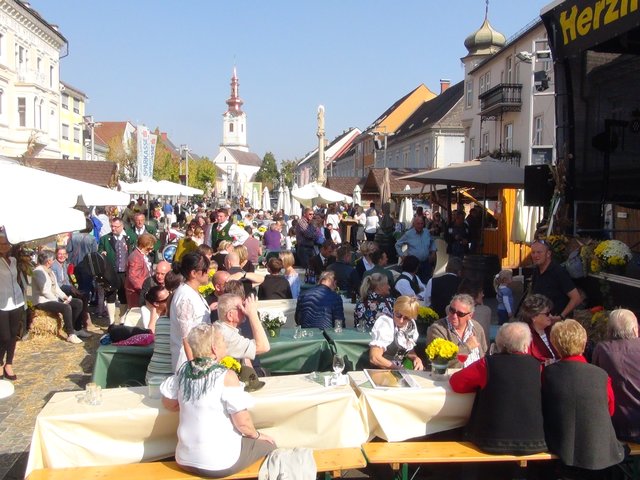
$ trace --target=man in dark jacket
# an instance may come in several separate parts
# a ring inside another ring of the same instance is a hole
[[[333,328],[336,320],[340,320],[344,323],[344,312],[342,300],[339,295],[335,292],[336,286],[335,276],[333,272],[325,271],[320,276],[319,284],[301,294],[296,305],[295,320],[296,324],[300,325],[304,328],[318,328],[322,329]]]
[[[336,247],[332,241],[327,240],[320,248],[320,253],[309,259],[308,267],[314,274],[318,278],[323,271],[327,270],[328,267],[336,261],[335,253]]]
[[[349,297],[358,290],[360,283],[359,277],[355,269],[351,264],[352,253],[350,245],[347,244],[340,247],[337,252],[337,260],[328,266],[327,271],[331,271],[334,272],[338,288],[342,291],[347,293]]]

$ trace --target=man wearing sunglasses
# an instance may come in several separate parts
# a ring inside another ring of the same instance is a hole
[[[431,325],[427,332],[427,345],[436,338],[443,338],[456,344],[459,350],[458,355],[468,355],[464,361],[459,357],[456,368],[467,366],[485,356],[487,349],[487,342],[482,326],[472,320],[475,304],[474,299],[468,294],[457,294],[452,298],[447,310],[447,316]]]
[[[531,246],[531,257],[535,267],[533,272],[531,293],[536,294],[540,294],[545,296],[551,300],[553,304],[553,308],[551,312],[555,320],[564,319],[570,314],[581,301],[579,293],[572,280],[569,275],[563,267],[552,260],[552,254],[550,246],[543,240],[536,240]]]

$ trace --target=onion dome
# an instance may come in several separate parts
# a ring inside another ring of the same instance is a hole
[[[484,21],[478,30],[470,35],[465,39],[464,44],[470,55],[484,55],[496,53],[499,50],[506,44],[506,39],[504,35],[494,29],[490,24],[486,15]]]

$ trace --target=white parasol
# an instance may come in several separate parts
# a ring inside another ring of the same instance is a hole
[[[353,203],[352,197],[343,194],[327,188],[315,182],[313,182],[302,187],[292,192],[292,197],[298,200],[303,205],[309,207],[314,204],[323,203],[335,203],[340,202]]]
[[[287,215],[292,215],[291,208],[291,197],[289,187],[285,184],[283,196],[284,194],[284,213]]]
[[[301,216],[301,206],[298,200],[296,199],[295,194],[298,190],[298,186],[295,182],[294,184],[291,191],[291,215],[295,215],[299,217]]]
[[[276,209],[277,211],[284,210],[284,191],[281,185],[278,189],[278,198],[277,205]]]
[[[262,210],[266,211],[270,211],[271,209],[271,202],[268,188],[265,186],[263,190],[262,199]]]
[[[404,224],[407,229],[412,223],[414,214],[413,209],[412,199],[407,192],[412,189],[406,184],[404,191],[406,195],[403,199],[401,205],[399,217],[398,221]]]
[[[255,186],[252,190],[251,203],[251,207],[255,209],[259,209],[260,207],[260,197],[258,191],[258,190]]]
[[[358,185],[356,185],[353,192],[353,203],[361,206],[362,205],[361,192],[361,187]]]

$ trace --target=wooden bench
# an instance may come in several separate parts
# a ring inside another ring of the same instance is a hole
[[[28,480],[71,480],[75,479],[88,480],[106,480],[111,479],[118,480],[122,479],[133,480],[191,480],[203,478],[181,470],[175,462],[152,462],[146,463],[89,467],[76,467],[55,469],[51,468],[35,470],[29,475]],[[339,448],[333,449],[314,450],[313,453],[318,473],[325,473],[325,479],[342,477],[342,471],[366,466],[366,461],[360,448]],[[255,463],[234,475],[225,477],[224,480],[257,478],[263,460]]]
[[[557,459],[556,455],[546,452],[528,455],[521,455],[491,454],[480,451],[471,442],[401,442],[395,443],[375,442],[363,444],[363,450],[368,462],[372,464],[389,464],[395,472],[400,471],[401,479],[408,480],[408,464],[455,463],[510,462],[516,462],[522,467],[526,467],[529,461],[545,461]],[[632,456],[640,455],[640,444],[628,443]],[[634,468],[633,478],[638,478],[639,472],[636,464]]]

